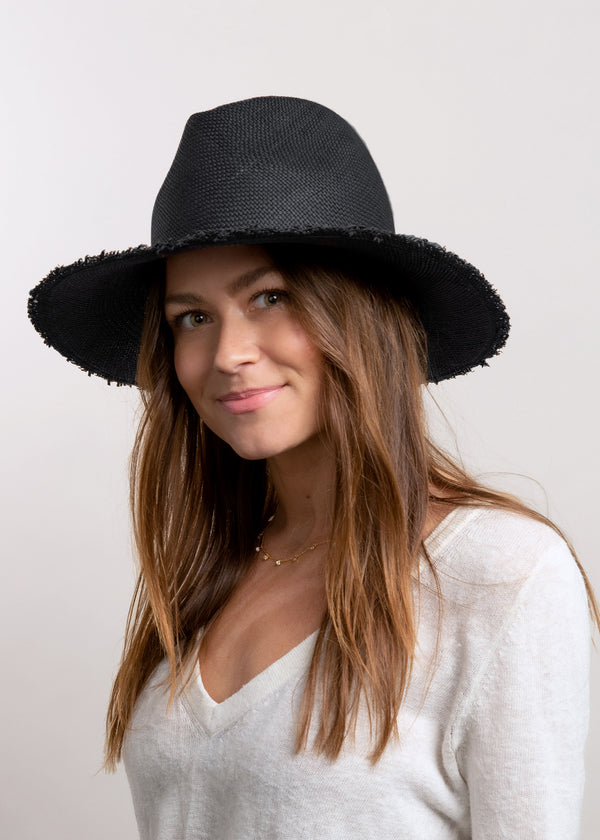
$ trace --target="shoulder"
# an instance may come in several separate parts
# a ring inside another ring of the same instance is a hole
[[[566,690],[575,685],[586,686],[591,628],[584,579],[566,541],[551,527],[524,514],[481,506],[455,510],[427,547],[432,565],[423,560],[420,567],[420,631],[424,652],[433,657],[445,676],[444,685],[455,683],[454,693],[462,714],[475,705],[477,692],[490,680],[490,696],[501,696],[496,677],[503,691],[519,691],[532,680],[543,684],[554,669],[560,671],[553,684],[563,684],[563,673],[568,674]]]
[[[474,599],[481,602],[489,599],[512,600],[519,591],[533,585],[557,590],[580,601],[585,591],[582,576],[566,541],[551,527],[524,514],[486,506],[469,506],[455,509],[426,544],[433,571],[424,563],[420,564],[425,580],[437,577],[444,597],[456,602]]]

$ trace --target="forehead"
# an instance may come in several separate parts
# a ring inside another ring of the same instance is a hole
[[[175,289],[190,285],[198,286],[215,284],[220,285],[227,285],[245,275],[257,277],[261,274],[274,269],[274,265],[270,257],[262,247],[254,245],[233,245],[231,246],[218,246],[196,249],[167,257],[166,274],[166,289],[167,295]]]

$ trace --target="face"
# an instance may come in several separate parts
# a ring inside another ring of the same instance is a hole
[[[317,409],[322,379],[322,356],[295,317],[289,302],[290,290],[265,251],[258,246],[235,245],[200,249],[172,256],[167,259],[165,314],[174,338],[174,363],[178,380],[201,418],[212,431],[231,446],[237,454],[246,459],[268,458],[300,447],[318,436]]]

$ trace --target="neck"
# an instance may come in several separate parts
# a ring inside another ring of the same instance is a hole
[[[268,469],[278,502],[276,513],[268,529],[269,549],[271,553],[293,551],[310,543],[329,539],[333,515],[335,480],[335,459],[318,437],[295,449],[268,459]],[[421,539],[426,539],[454,506],[437,503],[430,503]],[[436,489],[430,484],[430,492]]]
[[[316,437],[297,448],[269,459],[268,469],[278,502],[276,514],[269,528],[269,541],[288,542],[290,547],[329,537],[333,511],[333,501],[335,478],[335,461],[320,439]]]

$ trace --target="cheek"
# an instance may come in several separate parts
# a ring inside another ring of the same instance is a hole
[[[284,348],[286,362],[294,367],[303,379],[312,385],[314,390],[319,390],[322,382],[324,369],[324,360],[320,350],[301,326],[295,322],[292,326],[288,325],[284,335],[273,335],[273,345],[277,348]]]
[[[188,344],[180,344],[175,346],[173,357],[175,372],[179,382],[190,398],[192,398],[192,394],[197,394],[202,388],[206,373],[206,364],[197,349],[193,348]]]
[[[321,392],[323,386],[324,372],[324,361],[321,353],[311,342],[306,349],[307,370],[313,383],[314,391]]]

